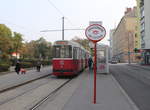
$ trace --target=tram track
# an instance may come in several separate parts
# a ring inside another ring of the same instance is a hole
[[[58,91],[64,86],[72,80],[72,79],[57,78],[55,77],[50,76],[47,78],[43,79],[33,82],[33,83],[22,86],[19,87],[6,92],[6,91],[0,94],[0,109],[11,110],[9,109],[22,110],[29,110],[34,107],[35,108],[41,104],[41,100],[42,102],[43,103],[46,97],[48,98],[50,97]]]
[[[32,107],[28,110],[35,110],[39,107],[45,102],[49,99],[54,95],[62,88],[72,80],[72,79],[73,78],[69,79],[58,87],[58,88],[55,89],[51,92],[45,97],[39,101]]]
[[[51,76],[52,75],[48,75],[41,77],[27,82],[25,83],[20,84],[17,86],[13,86],[8,89],[5,90],[0,93],[1,94],[5,94],[5,92],[10,92],[8,91],[14,90],[20,87],[22,87],[35,82],[36,81],[41,80],[47,77]],[[0,105],[4,104],[19,97],[22,96],[27,93],[37,88],[37,87],[33,87],[33,88],[30,89],[21,93],[19,93],[19,94],[12,97],[8,98],[7,99],[2,101],[0,99]],[[48,82],[44,82],[46,83],[43,83],[39,85],[38,86],[38,87],[41,86],[42,86]]]
[[[50,74],[43,76],[30,80],[16,85],[9,87],[3,88],[5,89],[0,90],[0,94],[6,92],[17,88],[28,84],[41,79],[52,75]]]

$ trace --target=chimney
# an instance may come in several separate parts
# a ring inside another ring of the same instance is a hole
[[[126,8],[126,10],[124,14],[126,15],[128,13],[132,11],[132,8]]]

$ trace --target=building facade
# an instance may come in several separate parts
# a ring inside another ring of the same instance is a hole
[[[133,9],[129,8],[128,7],[124,14],[124,15],[120,21],[117,27],[113,33],[112,37],[111,39],[113,40],[112,43],[113,58],[117,59],[120,62],[128,62],[130,63],[135,62],[139,62],[139,57],[138,59],[139,54],[134,52],[135,48],[139,49],[140,47],[140,37],[138,33],[138,26],[137,13],[137,9],[135,6]]]
[[[110,58],[109,56],[110,59],[108,60],[112,60],[113,54],[113,46],[114,48],[113,44],[114,46],[113,41],[114,41],[113,37],[114,39],[113,34],[115,31],[115,29],[111,29],[113,30],[110,30],[109,36],[110,36],[109,40],[110,46]]]
[[[139,13],[138,14],[140,15],[139,20],[140,24],[139,28],[140,26],[141,41],[142,57],[142,63],[145,64],[150,64],[150,10],[149,3],[150,5],[150,0],[137,0],[137,4],[139,11],[138,11]]]

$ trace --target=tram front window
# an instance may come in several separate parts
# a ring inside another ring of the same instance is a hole
[[[67,45],[63,45],[61,46],[54,46],[53,51],[53,58],[72,58],[72,47],[69,45],[65,46]]]

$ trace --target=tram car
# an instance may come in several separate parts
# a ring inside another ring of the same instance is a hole
[[[87,67],[87,63],[88,55],[89,53],[79,44],[75,42],[71,41],[63,40],[58,40],[60,41],[55,41],[53,47],[53,58],[52,62],[53,68],[53,75],[58,76],[73,76],[78,74]]]

